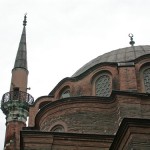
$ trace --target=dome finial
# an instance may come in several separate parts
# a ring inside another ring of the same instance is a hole
[[[23,26],[26,26],[27,22],[26,20],[27,16],[27,13],[25,13],[23,22]]]
[[[130,34],[127,36],[129,36],[131,41],[128,43],[132,46],[134,46],[135,42],[133,40],[133,34],[132,33],[128,33]]]

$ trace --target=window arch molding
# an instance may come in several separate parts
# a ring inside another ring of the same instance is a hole
[[[94,96],[109,97],[111,95],[112,91],[112,75],[109,71],[105,70],[104,70],[97,72],[94,76],[93,74],[92,80],[91,80],[93,88],[92,95]]]
[[[140,85],[141,83],[140,88],[141,86],[140,90],[141,92],[146,93],[150,93],[150,63],[149,62],[144,64],[143,64],[140,69],[139,71],[140,73],[140,79],[139,77],[140,81]]]

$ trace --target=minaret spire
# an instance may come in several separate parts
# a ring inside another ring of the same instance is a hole
[[[26,18],[27,20],[27,14],[25,14],[23,22],[23,29],[19,45],[17,55],[15,61],[14,68],[23,68],[27,70],[27,54],[26,39],[26,27],[27,23]]]

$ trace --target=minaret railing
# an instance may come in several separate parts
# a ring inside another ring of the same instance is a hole
[[[32,105],[34,102],[34,98],[29,94],[25,92],[21,91],[12,91],[5,93],[2,98],[1,105],[8,102],[13,101],[26,102],[30,105]]]

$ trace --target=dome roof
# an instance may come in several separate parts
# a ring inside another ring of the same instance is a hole
[[[92,67],[98,64],[103,63],[109,62],[110,63],[127,62],[132,61],[141,56],[148,54],[150,54],[150,46],[148,45],[144,45],[146,46],[136,46],[128,47],[120,49],[114,50],[112,51],[99,56],[96,58],[92,60],[86,64],[78,70],[71,76],[74,77],[75,77],[81,74]]]

